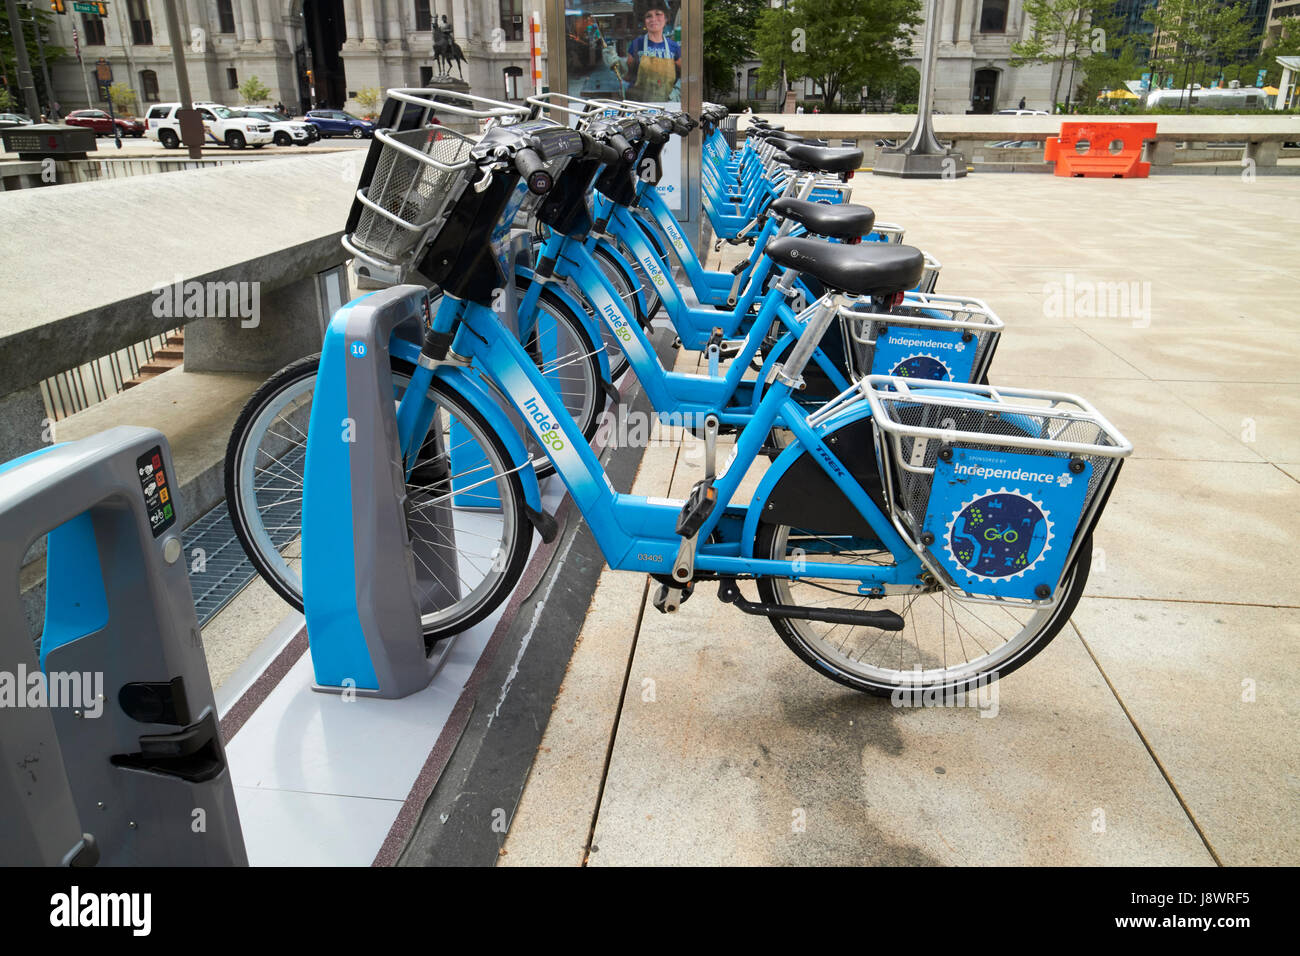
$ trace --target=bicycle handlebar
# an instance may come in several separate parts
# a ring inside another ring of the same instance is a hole
[[[546,169],[543,161],[535,150],[528,148],[523,148],[516,152],[514,158],[515,167],[525,179],[529,190],[535,194],[542,195],[550,191],[553,185],[553,178],[550,172]]]

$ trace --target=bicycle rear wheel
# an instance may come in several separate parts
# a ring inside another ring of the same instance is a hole
[[[523,484],[506,448],[480,413],[436,379],[428,392],[438,409],[430,432],[442,441],[425,441],[424,449],[438,448],[437,457],[422,457],[407,484],[410,507],[408,526],[417,574],[417,593],[426,640],[436,640],[465,629],[489,614],[510,594],[530,551],[533,529],[525,514]],[[307,430],[319,361],[319,355],[302,358],[274,375],[256,391],[239,416],[228,445],[225,477],[228,507],[236,534],[257,571],[278,594],[299,611],[303,609],[301,575],[301,508]],[[394,380],[398,398],[409,380],[410,367],[394,360]],[[430,520],[437,508],[439,521]]]
[[[1017,669],[1042,650],[1065,625],[1086,585],[1091,558],[1091,537],[1083,540],[1075,565],[1060,588],[1061,600],[1050,610],[959,602],[937,585],[928,590],[871,598],[859,594],[854,583],[805,575],[796,580],[772,577],[759,578],[758,591],[764,603],[857,610],[892,610],[904,617],[905,629],[895,632],[863,626],[775,617],[768,619],[781,638],[804,662],[832,680],[877,696],[889,696],[898,688],[954,693],[969,690]],[[802,556],[805,560],[857,564],[893,564],[893,556],[877,542],[842,535],[818,533],[776,524],[760,524],[755,546],[755,557],[788,561]]]

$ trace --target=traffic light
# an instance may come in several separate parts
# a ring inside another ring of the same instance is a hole
[[[107,17],[107,2],[96,2],[95,5],[97,9],[97,12],[100,17]]]
[[[55,13],[61,15],[66,15],[65,0],[50,0],[51,9]]]

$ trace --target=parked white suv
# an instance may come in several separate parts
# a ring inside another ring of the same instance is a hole
[[[208,143],[238,149],[248,146],[259,148],[273,141],[271,125],[263,119],[247,116],[243,111],[212,103],[195,103],[195,107],[203,123]],[[161,143],[164,148],[172,149],[180,146],[180,126],[176,114],[180,107],[180,103],[162,103],[151,106],[146,117],[148,137]]]
[[[315,126],[306,122],[294,120],[272,109],[261,107],[244,107],[240,110],[247,115],[264,120],[270,124],[275,145],[280,146],[298,145],[305,146],[319,138],[319,133]]]

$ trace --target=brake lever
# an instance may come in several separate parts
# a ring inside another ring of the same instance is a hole
[[[494,170],[497,164],[493,164],[483,169],[481,178],[473,184],[473,188],[476,193],[482,193],[490,186],[494,175]]]

